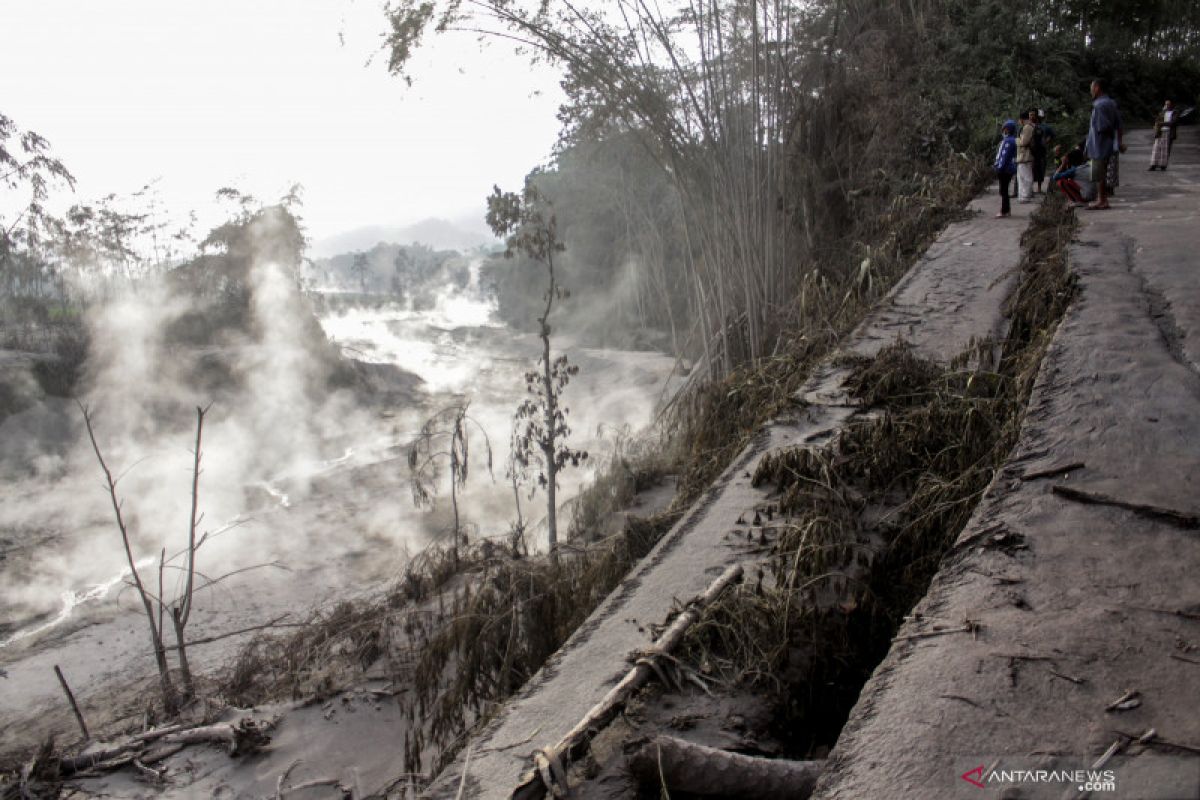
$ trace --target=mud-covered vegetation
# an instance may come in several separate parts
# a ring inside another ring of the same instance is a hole
[[[233,704],[325,696],[374,670],[409,688],[404,768],[426,776],[454,753],[466,733],[531,676],[658,539],[673,517],[630,518],[614,533],[607,520],[661,473],[680,473],[677,509],[698,497],[766,419],[789,408],[796,390],[982,185],[998,122],[1027,106],[1043,107],[1066,139],[1078,132],[1087,110],[1087,79],[1105,77],[1132,122],[1168,96],[1187,104],[1200,81],[1200,6],[1175,0],[1128,4],[925,0],[910,3],[760,0],[679,4],[617,4],[619,16],[560,2],[446,1],[388,6],[390,68],[401,75],[425,32],[478,24],[524,44],[565,71],[561,142],[553,164],[530,173],[526,183],[552,201],[566,248],[558,275],[576,290],[559,315],[587,341],[668,348],[686,364],[690,382],[665,412],[654,447],[628,449],[575,505],[573,532],[557,562],[530,557],[520,533],[509,543],[478,542],[463,552],[431,547],[412,560],[392,587],[369,601],[344,602],[313,616],[291,634],[258,637],[243,649],[212,693]],[[831,743],[861,684],[932,575],[1013,442],[1046,338],[1071,295],[1062,249],[1070,230],[1069,211],[1052,201],[1030,231],[1008,341],[974,349],[947,370],[922,361],[900,346],[854,366],[853,395],[873,412],[824,449],[787,451],[767,458],[755,480],[779,487],[779,501],[767,512],[775,548],[763,574],[717,606],[692,635],[693,656],[731,681],[749,683],[775,698],[779,724],[797,754]],[[215,395],[246,374],[206,348],[231,348],[256,336],[249,253],[281,263],[293,301],[305,236],[288,203],[264,208],[231,191],[242,210],[190,251],[190,232],[163,229],[138,197],[81,204],[56,217],[45,204],[49,188],[72,188],[73,178],[40,138],[0,114],[0,184],[21,197],[17,214],[0,220],[0,346],[34,353],[34,387],[0,379],[0,420],[43,395],[76,394],[91,347],[83,318],[90,305],[153,277],[189,302],[166,329],[167,343],[204,356],[188,366],[187,385]],[[418,306],[432,279],[464,286],[471,276],[462,261],[425,250],[383,247],[336,265],[352,289],[401,293]],[[488,261],[482,273],[507,321],[536,324],[550,337],[536,258]],[[321,366],[296,393],[316,396],[357,379],[308,314],[297,330]]]
[[[923,360],[900,342],[873,358],[855,360],[848,387],[867,413],[828,445],[785,450],[765,456],[753,480],[777,488],[777,499],[763,513],[762,530],[746,532],[772,542],[763,573],[721,600],[690,634],[691,659],[734,684],[746,684],[768,694],[776,707],[778,734],[797,758],[832,745],[861,688],[890,645],[903,618],[919,600],[1015,442],[1042,354],[1074,291],[1064,253],[1073,229],[1073,214],[1057,197],[1038,211],[1026,236],[1019,286],[1010,301],[1011,331],[1005,342],[981,343],[945,368]],[[1020,546],[1005,539],[987,546]]]
[[[403,707],[410,723],[404,738],[404,772],[430,779],[459,750],[468,731],[517,690],[538,670],[662,535],[675,517],[668,514],[647,519],[628,517],[621,531],[582,547],[564,548],[558,562],[529,558],[522,549],[510,550],[488,541],[455,552],[433,545],[411,560],[394,586],[371,602],[341,604],[315,615],[290,635],[264,635],[247,644],[220,682],[219,695],[230,704],[248,706],[275,699],[322,699],[370,673],[388,678],[397,691],[404,691]]]

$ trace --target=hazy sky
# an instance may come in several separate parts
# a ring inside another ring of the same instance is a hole
[[[499,42],[481,51],[473,37],[433,38],[419,57],[413,88],[387,75],[385,55],[366,67],[385,27],[380,0],[0,0],[3,32],[0,50],[0,110],[23,128],[41,132],[78,179],[77,196],[89,200],[111,192],[128,193],[158,177],[163,201],[173,209],[211,211],[211,198],[218,187],[230,184],[264,198],[277,198],[293,182],[304,184],[304,217],[313,239],[369,224],[408,224],[429,216],[468,218],[481,229],[483,198],[494,183],[515,189],[526,171],[547,157],[557,132],[555,113],[561,96],[553,73],[532,67]]]

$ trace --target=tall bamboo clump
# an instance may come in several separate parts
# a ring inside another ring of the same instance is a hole
[[[439,4],[399,4],[389,11],[391,71],[404,76],[409,58],[425,30],[483,32],[509,41],[514,38],[564,69],[568,100],[563,110],[564,140],[604,130],[637,131],[659,165],[671,175],[686,243],[684,285],[692,315],[698,320],[691,348],[703,352],[701,377],[720,377],[742,362],[769,354],[783,307],[797,290],[798,262],[802,260],[786,210],[786,134],[794,113],[794,76],[800,48],[796,34],[801,4],[784,0],[692,0],[659,5],[638,0],[619,0],[598,10],[582,8],[567,0],[523,5],[505,0],[446,0]]]
[[[679,16],[677,33],[653,18],[641,20],[655,38],[649,39],[671,67],[677,133],[665,154],[680,200],[691,268],[687,273],[701,332],[705,377],[722,377],[744,362],[756,362],[769,353],[789,301],[795,294],[803,250],[785,213],[786,181],[786,129],[794,113],[793,83],[801,60],[793,33],[797,17],[793,4],[771,0],[732,3],[694,2]]]

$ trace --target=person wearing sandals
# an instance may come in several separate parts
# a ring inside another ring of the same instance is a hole
[[[1096,184],[1098,192],[1096,201],[1087,207],[1093,210],[1104,210],[1110,208],[1108,200],[1108,184],[1112,155],[1126,150],[1122,140],[1122,124],[1120,114],[1115,101],[1107,95],[1103,80],[1097,79],[1091,83],[1090,89],[1093,100],[1093,106],[1086,145],[1086,153],[1090,161],[1092,181]]]
[[[1017,123],[1010,119],[1002,125],[1002,139],[997,151],[994,162],[994,167],[999,183],[999,188],[1001,199],[1001,211],[995,216],[999,218],[1009,217],[1011,210],[1009,188],[1011,180],[1017,172],[1016,154],[1017,144],[1015,135]]]

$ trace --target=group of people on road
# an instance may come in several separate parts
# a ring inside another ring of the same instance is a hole
[[[1109,198],[1119,183],[1119,154],[1126,152],[1122,119],[1116,103],[1108,94],[1104,81],[1097,79],[1091,82],[1092,111],[1086,140],[1068,150],[1057,144],[1052,151],[1057,167],[1049,180],[1076,206],[1096,210],[1110,209]],[[1054,138],[1054,130],[1044,122],[1044,115],[1039,109],[1021,113],[1019,121],[1007,120],[1002,127],[1002,137],[993,165],[999,181],[1002,206],[997,218],[1007,217],[1011,214],[1010,188],[1015,176],[1018,203],[1032,202],[1034,192],[1041,193],[1047,165],[1047,151]],[[1166,170],[1180,115],[1169,99],[1155,121],[1150,170]]]
[[[1035,193],[1043,193],[1049,148],[1055,136],[1054,131],[1044,120],[1044,115],[1040,110],[1032,109],[1021,113],[1019,121],[1007,120],[1002,127],[1003,137],[996,155],[994,166],[1000,182],[1002,198],[1002,210],[997,216],[1002,217],[1010,215],[1010,189],[1014,176],[1016,179],[1016,196],[1019,203],[1031,203]]]

